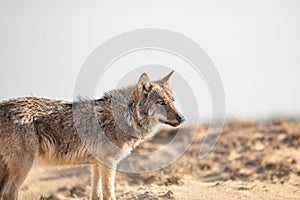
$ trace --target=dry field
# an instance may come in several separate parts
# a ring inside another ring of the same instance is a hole
[[[264,122],[259,123],[255,122],[231,121],[226,124],[216,146],[210,154],[204,158],[198,159],[199,150],[207,129],[206,125],[199,127],[193,143],[182,157],[167,167],[156,172],[136,174],[117,173],[116,190],[118,199],[128,199],[132,200],[143,199],[184,199],[188,200],[199,199],[300,199],[300,122],[287,120]],[[88,199],[90,187],[89,167],[54,168],[46,166],[41,163],[36,163],[24,185],[21,194],[21,200],[61,200]],[[135,151],[140,152],[152,151],[169,142],[174,136],[176,130],[163,130],[163,131],[138,147]],[[184,130],[189,136],[189,128]],[[157,159],[163,159],[166,154]],[[142,163],[134,163],[138,165]]]

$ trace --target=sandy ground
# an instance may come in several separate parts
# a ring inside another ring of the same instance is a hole
[[[280,121],[266,122],[262,123],[234,121],[226,124],[216,146],[210,154],[201,160],[198,156],[200,147],[207,130],[205,125],[199,127],[192,144],[182,157],[167,167],[156,172],[137,174],[117,173],[116,190],[118,199],[184,199],[188,200],[197,199],[300,199],[300,122],[282,120]],[[37,162],[34,166],[27,179],[20,194],[22,200],[41,200],[88,199],[90,188],[90,172],[89,167],[49,167]],[[135,151],[140,152],[152,151],[171,141],[175,134],[176,130],[165,130],[138,147]],[[190,129],[186,128],[184,131],[188,137]],[[164,159],[166,155],[161,155],[160,160]],[[178,142],[178,146],[183,145]]]

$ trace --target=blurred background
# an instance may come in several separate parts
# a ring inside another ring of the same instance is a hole
[[[73,100],[76,80],[82,66],[91,53],[104,42],[116,35],[129,31],[142,28],[154,28],[171,30],[186,36],[201,46],[214,63],[223,82],[226,99],[226,122],[217,143],[212,152],[202,159],[199,158],[200,147],[207,142],[215,142],[216,134],[207,135],[208,125],[203,122],[211,116],[212,110],[210,95],[203,80],[199,79],[199,83],[192,86],[200,89],[196,94],[199,113],[190,117],[201,121],[191,145],[186,150],[185,154],[166,168],[150,173],[132,174],[118,172],[116,188],[118,199],[189,199],[221,199],[225,197],[229,199],[299,199],[300,193],[300,91],[300,0],[209,0],[163,0],[140,1],[136,0],[118,1],[39,0],[0,0],[0,101],[21,96],[34,96],[56,99]],[[90,188],[90,168],[48,168],[37,162],[33,167],[21,191],[21,200],[38,198],[39,200],[88,199]],[[185,70],[189,66],[181,60],[165,53],[141,51],[128,55],[113,64],[115,71],[111,70],[96,86],[95,97],[99,97],[104,91],[135,82],[142,71],[146,71],[152,79],[159,79],[171,70],[163,67],[181,66]],[[181,129],[183,139],[174,143],[174,150],[165,151],[151,160],[150,154],[158,149],[162,149],[172,141],[178,130],[167,129],[140,145],[134,152],[145,156],[137,162],[129,162],[145,171],[144,164],[150,162],[162,162],[173,156],[186,145],[190,134],[195,132],[188,127]],[[175,73],[173,86],[178,91],[183,90],[180,80],[182,73]],[[188,105],[193,109],[191,101],[179,99],[178,105]],[[285,119],[260,122],[262,119],[279,118]],[[285,118],[298,118],[298,120],[290,120]],[[140,66],[133,70],[128,67]],[[184,112],[185,116],[193,112]],[[119,68],[126,72],[121,74]]]
[[[74,86],[79,70],[90,53],[102,43],[113,36],[128,31],[141,28],[159,28],[173,30],[190,38],[200,45],[214,62],[222,79],[225,88],[227,118],[239,117],[249,119],[259,119],[282,116],[300,117],[300,96],[299,89],[300,81],[299,77],[300,73],[300,2],[296,0],[266,0],[238,1],[234,0],[222,1],[142,1],[133,0],[125,1],[91,1],[61,0],[43,1],[38,0],[18,1],[10,1],[0,0],[0,100],[23,96],[33,96],[69,100],[73,99]],[[202,101],[202,107],[209,107],[209,101]],[[208,115],[210,111],[203,109],[204,115]]]

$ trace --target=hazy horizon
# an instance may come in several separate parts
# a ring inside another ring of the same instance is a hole
[[[259,119],[277,116],[300,117],[300,95],[299,91],[300,81],[300,2],[295,0],[283,1],[257,1],[202,1],[149,1],[145,2],[137,1],[91,1],[87,3],[80,1],[41,1],[35,0],[25,1],[0,1],[0,65],[1,69],[0,78],[0,100],[24,96],[36,96],[57,99],[72,100],[76,79],[80,69],[84,62],[93,50],[106,40],[118,34],[135,29],[150,27],[172,30],[185,35],[199,44],[213,61],[222,79],[226,97],[226,106],[227,118]],[[201,104],[204,119],[210,112],[210,102],[206,96]],[[153,60],[153,64],[159,64],[157,60]]]

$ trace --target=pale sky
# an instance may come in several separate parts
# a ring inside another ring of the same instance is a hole
[[[59,99],[72,100],[75,81],[81,67],[92,51],[109,38],[124,32],[141,28],[158,28],[172,30],[185,35],[199,44],[206,52],[215,64],[223,81],[226,98],[227,117],[261,118],[276,115],[300,116],[300,12],[300,0],[246,0],[178,1],[174,0],[156,1],[129,0],[125,1],[99,1],[53,0],[49,1],[39,0],[16,1],[12,0],[0,0],[0,99],[34,95],[40,97]],[[204,102],[203,107],[209,107],[209,102]]]

